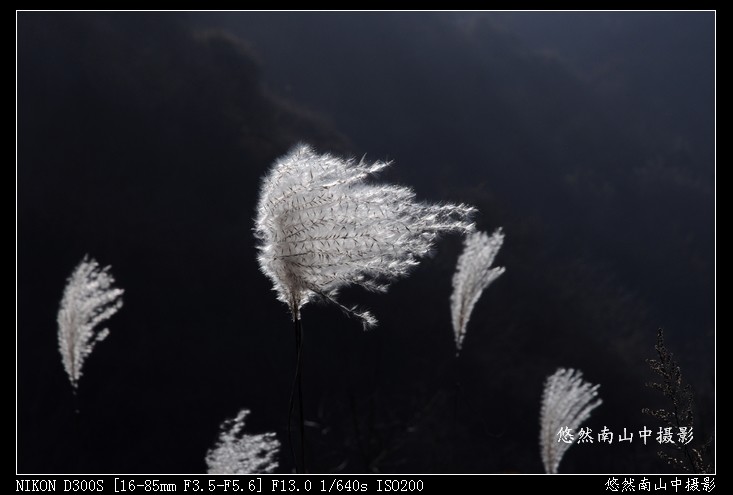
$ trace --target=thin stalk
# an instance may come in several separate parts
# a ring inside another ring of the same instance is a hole
[[[73,399],[73,403],[76,416],[80,413],[79,402],[79,400],[76,387],[72,387]]]
[[[460,390],[461,389],[460,382],[459,355],[456,355],[454,362],[454,370],[455,386],[453,396],[453,440],[451,443],[451,458],[453,465],[454,472],[457,472],[456,465],[457,465],[456,456],[456,444],[458,441],[458,410]]]
[[[300,318],[296,320],[295,326],[297,343],[298,350],[297,377],[298,396],[299,404],[300,434],[301,446],[301,459],[302,469],[304,473],[307,473],[305,450],[305,439],[304,416],[304,405],[302,391],[302,369],[303,337],[302,324]]]
[[[296,473],[305,472],[305,445],[302,390],[302,327],[299,315],[295,315],[294,322],[296,349],[296,367],[290,393],[288,413],[288,438],[293,459]],[[302,472],[299,468],[299,465],[292,437],[292,419],[295,402],[295,397],[296,387],[298,392],[300,429],[301,453],[301,458]]]

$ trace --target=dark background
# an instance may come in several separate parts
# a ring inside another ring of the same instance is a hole
[[[538,443],[540,398],[544,379],[560,366],[580,368],[599,389],[604,402],[587,423],[594,431],[657,428],[660,422],[641,413],[641,408],[669,406],[660,393],[644,386],[654,378],[644,359],[653,357],[656,332],[660,326],[695,395],[695,445],[714,434],[715,246],[715,13],[286,13],[21,13],[17,14],[17,470],[22,473],[201,473],[221,422],[246,406],[250,432],[275,431],[283,443],[280,472],[292,471],[286,436],[288,397],[296,358],[290,316],[258,269],[252,226],[260,179],[272,162],[299,140],[333,153],[396,161],[381,180],[413,186],[421,200],[468,202],[479,207],[478,228],[489,231],[503,225],[507,238],[497,260],[508,271],[486,291],[474,310],[461,357],[456,361],[449,309],[451,279],[462,240],[443,238],[432,258],[382,296],[346,289],[340,300],[370,308],[381,324],[368,333],[333,307],[310,305],[304,309],[304,377],[309,468],[315,472],[542,472]],[[125,307],[107,323],[111,333],[86,360],[79,388],[79,415],[57,350],[56,315],[67,276],[86,253],[111,268],[124,294]],[[656,456],[657,442],[644,446],[636,437],[632,444],[573,445],[560,465],[560,472],[666,472],[669,468]]]

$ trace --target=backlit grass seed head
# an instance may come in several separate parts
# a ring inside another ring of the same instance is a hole
[[[557,473],[560,462],[566,451],[572,444],[561,440],[557,435],[561,428],[567,428],[576,434],[581,426],[590,416],[592,411],[603,402],[598,396],[599,385],[595,385],[583,380],[583,374],[580,370],[559,368],[555,373],[547,378],[544,386],[540,417],[540,441],[541,455],[546,474]]]
[[[390,282],[407,274],[431,249],[438,235],[449,232],[467,233],[473,229],[470,218],[475,211],[471,206],[450,204],[431,204],[417,201],[411,188],[371,183],[366,180],[390,164],[380,161],[369,163],[317,153],[307,145],[298,145],[284,156],[278,159],[263,180],[254,229],[258,244],[260,269],[272,281],[279,300],[288,305],[294,319],[298,319],[300,308],[318,295],[333,302],[338,289],[355,284],[374,291],[384,291]],[[346,309],[361,318],[367,327],[377,323],[370,314]]]
[[[464,241],[464,249],[458,260],[453,279],[453,292],[451,296],[451,312],[457,355],[461,351],[467,328],[468,323],[474,307],[485,289],[505,271],[505,267],[493,267],[493,262],[503,243],[504,235],[500,227],[490,237],[484,232],[477,231],[468,235]]]
[[[100,267],[96,260],[85,256],[69,277],[63,295],[57,317],[58,329],[58,343],[64,367],[72,386],[76,391],[84,362],[97,343],[106,338],[110,332],[105,328],[99,328],[100,324],[116,313],[123,305],[122,296],[124,291],[113,286],[114,280],[109,267]]]

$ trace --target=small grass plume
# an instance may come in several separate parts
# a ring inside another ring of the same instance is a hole
[[[540,440],[541,454],[545,472],[551,474],[556,474],[561,460],[567,450],[573,444],[558,437],[561,429],[567,428],[571,431],[578,430],[581,426],[590,416],[592,411],[601,404],[603,400],[597,399],[599,385],[594,385],[583,380],[582,372],[574,369],[559,368],[555,373],[547,378],[543,392],[540,420]]]
[[[83,364],[97,343],[105,339],[109,333],[108,329],[97,327],[116,313],[123,305],[122,296],[124,290],[113,287],[114,279],[109,271],[110,267],[100,267],[96,260],[85,256],[69,277],[63,295],[57,317],[58,329],[58,343],[64,367],[75,393],[81,376]]]

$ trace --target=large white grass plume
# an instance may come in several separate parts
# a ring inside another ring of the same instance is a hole
[[[594,385],[583,380],[581,370],[559,368],[555,373],[547,378],[544,387],[540,417],[540,441],[541,455],[544,467],[546,473],[557,473],[560,462],[563,456],[572,443],[567,443],[558,436],[561,428],[568,428],[576,434],[581,426],[590,416],[592,410],[601,405],[602,400],[597,398],[599,385]]]
[[[106,338],[110,332],[105,328],[97,328],[100,324],[116,313],[123,306],[122,295],[124,290],[113,287],[114,279],[109,271],[110,267],[100,267],[96,260],[85,256],[69,277],[63,295],[57,317],[58,327],[58,342],[63,364],[74,391],[76,391],[84,363],[96,344]]]
[[[317,296],[334,302],[338,289],[352,285],[357,285],[373,291],[384,291],[390,282],[407,274],[430,251],[438,235],[449,232],[465,233],[474,229],[470,219],[475,210],[465,204],[431,204],[417,201],[411,188],[373,183],[366,180],[390,164],[379,161],[372,163],[317,153],[309,146],[300,144],[276,161],[262,183],[255,224],[255,235],[258,240],[260,270],[272,281],[279,300],[288,305],[294,320],[299,320],[300,308]],[[338,305],[350,314],[360,317],[366,327],[376,324],[373,315]]]
[[[492,267],[495,258],[503,243],[504,235],[500,227],[490,237],[484,232],[479,231],[469,234],[464,241],[464,249],[458,260],[453,279],[453,291],[451,297],[451,309],[456,349],[456,355],[460,353],[470,317],[474,307],[484,290],[505,271],[505,267]]]

